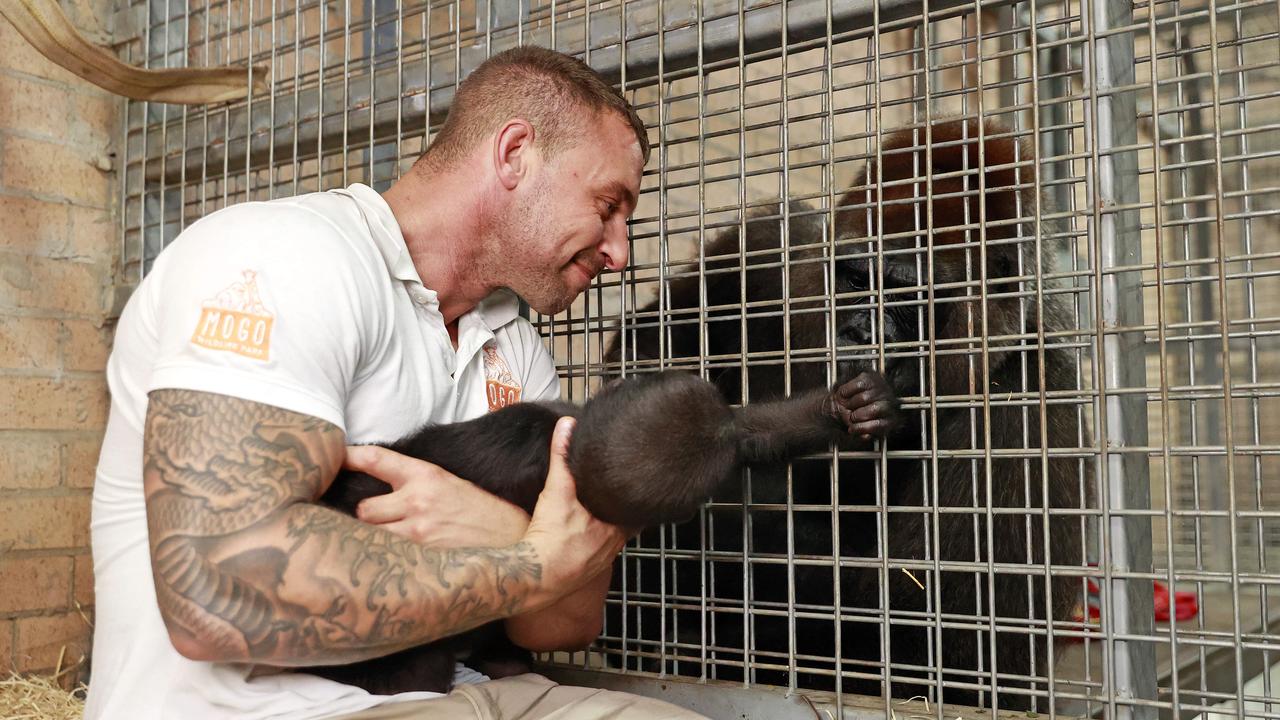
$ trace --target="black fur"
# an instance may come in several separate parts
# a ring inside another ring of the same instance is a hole
[[[847,444],[858,442],[846,434],[883,433],[896,423],[897,404],[882,376],[869,372],[831,390],[818,389],[787,400],[748,408],[731,409],[714,386],[688,373],[664,372],[612,382],[583,407],[549,402],[519,403],[467,422],[428,426],[388,447],[435,464],[532,513],[548,472],[550,441],[557,419],[568,414],[579,419],[569,446],[568,464],[576,482],[579,501],[598,518],[630,529],[687,520],[716,488],[737,475],[741,464],[776,461],[793,453],[817,450],[835,441]],[[382,694],[418,690],[449,691],[456,658],[465,658],[480,671],[494,678],[527,669],[529,654],[511,645],[498,622],[475,630],[384,657],[344,666],[311,668],[307,671]],[[353,516],[360,500],[390,491],[387,484],[362,473],[342,472],[320,501]]]
[[[1038,198],[1024,188],[1032,185],[1031,155],[994,122],[985,126],[985,193],[978,191],[978,124],[951,120],[932,126],[933,207],[926,208],[924,173],[924,130],[894,132],[883,144],[883,211],[876,209],[876,168],[870,168],[842,200],[835,231],[845,254],[874,248],[862,238],[880,237],[884,269],[878,271],[875,254],[835,261],[833,278],[824,251],[826,215],[801,202],[789,205],[789,308],[782,308],[784,270],[780,266],[784,248],[780,207],[756,212],[747,221],[745,273],[738,227],[725,230],[704,249],[708,274],[677,277],[670,284],[666,346],[669,359],[696,358],[700,351],[699,327],[679,319],[696,316],[704,280],[707,304],[708,312],[706,353],[718,357],[781,351],[788,338],[793,363],[722,368],[709,376],[732,401],[755,402],[777,396],[789,370],[793,392],[822,385],[828,354],[805,351],[838,345],[840,376],[878,367],[878,347],[885,347],[885,374],[897,396],[954,399],[937,410],[936,438],[927,413],[916,412],[886,440],[889,450],[983,449],[986,431],[981,400],[955,402],[954,397],[1028,394],[1031,406],[991,405],[989,429],[992,449],[1030,448],[1033,459],[993,460],[989,497],[983,458],[940,457],[935,469],[929,459],[889,458],[881,479],[876,461],[843,461],[838,488],[831,487],[829,462],[797,461],[791,475],[753,471],[750,483],[752,505],[827,506],[839,502],[839,548],[833,548],[832,512],[752,510],[745,549],[741,509],[718,513],[705,532],[709,550],[833,558],[824,564],[753,563],[749,603],[742,603],[742,562],[712,561],[706,571],[693,561],[667,561],[667,582],[668,642],[690,649],[713,643],[702,633],[700,587],[715,587],[707,628],[714,634],[716,677],[739,681],[744,659],[759,668],[788,665],[794,632],[796,655],[831,657],[836,652],[833,621],[786,618],[787,586],[805,607],[831,608],[835,595],[834,553],[851,561],[838,571],[842,612],[857,619],[842,621],[843,691],[879,696],[882,682],[850,673],[880,674],[882,630],[888,628],[891,651],[890,692],[894,697],[937,696],[936,687],[918,680],[942,672],[947,688],[945,702],[972,705],[990,703],[991,667],[996,658],[1001,708],[1028,708],[1028,697],[1003,691],[1030,685],[1005,675],[1043,677],[1046,667],[1045,620],[1067,621],[1080,593],[1078,580],[1053,578],[1051,606],[1045,604],[1043,508],[1082,508],[1092,499],[1089,469],[1070,459],[1050,458],[1047,479],[1041,473],[1038,371],[1043,360],[1046,392],[1075,390],[1076,358],[1051,335],[1039,352],[1035,335],[1069,329],[1069,309],[1059,295],[1015,297],[1008,294],[1036,290],[1037,271],[1051,271],[1047,244],[1038,269],[1032,242],[1000,242],[1027,236]],[[879,557],[892,560],[1029,564],[1040,568],[1016,573],[916,570],[925,590],[897,568],[887,573],[890,622],[882,619]],[[659,353],[656,301],[638,311],[638,324],[613,340],[605,360],[646,363]],[[1080,519],[1053,515],[1048,525],[1052,564],[1080,566],[1083,552]],[[1047,448],[1089,446],[1073,406],[1050,403],[1045,411]],[[929,610],[940,608],[947,623],[994,613],[998,627],[1030,627],[1030,633],[997,632],[995,643],[976,626],[943,630],[940,650]],[[801,658],[797,681],[804,688],[831,689],[834,663]],[[947,289],[945,284],[984,279],[976,226],[986,221],[985,308],[977,288]],[[926,356],[929,317],[923,308],[927,284],[935,286],[933,332],[940,352],[932,368]],[[665,547],[697,551],[704,541],[697,528],[675,528]],[[659,565],[641,560],[629,587],[658,588]],[[923,254],[898,252],[925,246],[926,209],[932,210],[933,277],[920,276],[929,267]],[[830,297],[829,285],[839,297],[835,338],[828,335],[826,311],[807,313]],[[629,627],[660,628],[657,608],[632,607]],[[978,341],[948,342],[982,335],[984,313],[988,338],[1031,337],[989,341],[989,374],[984,377]],[[701,674],[697,651],[690,650],[664,670]],[[995,551],[988,548],[985,508],[1027,508],[1022,513],[997,515],[990,529]],[[756,670],[758,683],[788,685],[787,671]],[[728,504],[743,502],[743,484],[723,490],[715,499]],[[878,529],[878,504],[922,510],[889,512],[885,530]],[[975,508],[971,513],[939,513],[936,526],[931,508]],[[752,636],[747,643],[739,608],[748,613]],[[621,623],[617,607],[610,607],[610,627]],[[754,304],[743,327],[740,305]],[[731,648],[751,648],[749,659]],[[658,669],[643,660],[634,667]]]

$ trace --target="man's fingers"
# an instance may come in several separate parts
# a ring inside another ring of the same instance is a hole
[[[563,492],[563,488],[567,487],[571,493],[575,492],[572,477],[567,465],[567,457],[570,438],[577,421],[573,417],[566,416],[559,419],[554,430],[551,443],[549,471],[544,491],[553,490]]]
[[[569,443],[573,430],[576,425],[576,419],[570,416],[564,416],[558,420],[553,433],[552,444],[552,453],[567,462],[567,458]]]
[[[393,489],[400,489],[410,477],[423,474],[436,466],[421,460],[397,453],[382,447],[370,445],[348,446],[344,463],[345,468],[370,475],[391,485]]]
[[[364,522],[374,524],[381,524],[404,519],[406,514],[402,499],[393,494],[386,494],[367,498],[359,503],[357,510],[357,518]]]

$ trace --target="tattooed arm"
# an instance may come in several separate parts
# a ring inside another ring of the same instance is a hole
[[[175,649],[194,660],[259,662],[284,666],[344,663],[374,657],[470,629],[490,621],[545,607],[607,568],[624,541],[620,533],[590,517],[576,502],[562,457],[568,436],[558,433],[551,476],[527,533],[517,544],[502,548],[429,549],[313,503],[333,479],[343,455],[343,433],[327,422],[266,405],[220,395],[184,390],[158,390],[150,394],[144,441],[144,479],[153,570],[159,607]]]
[[[522,509],[446,471],[436,465],[374,445],[347,447],[344,467],[375,476],[394,488],[390,493],[364,499],[357,508],[357,518],[429,547],[502,546],[518,542],[524,535],[532,518]],[[603,609],[612,574],[608,570],[547,608],[506,618],[505,625],[510,640],[534,652],[583,649],[599,636],[603,622]]]

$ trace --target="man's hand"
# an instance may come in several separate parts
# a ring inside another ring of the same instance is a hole
[[[534,606],[545,605],[577,590],[609,569],[628,539],[628,533],[621,528],[596,519],[577,499],[575,482],[567,467],[567,450],[575,421],[571,417],[560,418],[553,435],[548,476],[523,541],[536,549],[537,556],[543,560],[543,575],[539,594],[550,594],[541,598],[531,598]]]
[[[446,548],[469,547],[504,547],[519,541],[528,527],[529,517],[522,509],[497,497],[433,464],[375,446],[349,446],[346,452],[345,467],[378,478],[393,487],[392,493],[365,499],[357,508],[358,519],[429,547]]]
[[[348,446],[345,467],[377,477],[392,486],[392,493],[365,499],[357,509],[358,518],[409,539],[434,547],[507,546],[523,539],[531,518],[521,509],[434,465],[376,446]],[[538,652],[586,647],[599,634],[603,605],[611,577],[607,569],[593,578],[583,577],[579,587],[543,609],[506,619],[509,636],[519,645]],[[569,482],[568,492],[572,507],[567,507],[563,491],[556,496],[561,505],[555,513],[575,516],[580,522],[591,516],[576,500],[571,478],[564,460],[569,434],[564,432],[561,446],[553,443],[551,473]],[[557,595],[562,588],[543,582],[545,588]],[[611,565],[616,550],[606,558]],[[591,519],[601,528],[612,527]],[[542,512],[550,512],[550,504]]]

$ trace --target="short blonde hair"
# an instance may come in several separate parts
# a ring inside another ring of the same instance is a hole
[[[569,145],[597,118],[613,112],[628,122],[634,131],[646,163],[649,159],[650,147],[645,126],[627,100],[600,75],[580,60],[561,53],[537,46],[523,46],[496,54],[477,67],[458,87],[444,125],[418,162],[435,167],[447,167],[465,156],[506,122],[514,118],[523,118],[535,128],[537,148],[548,159]]]

